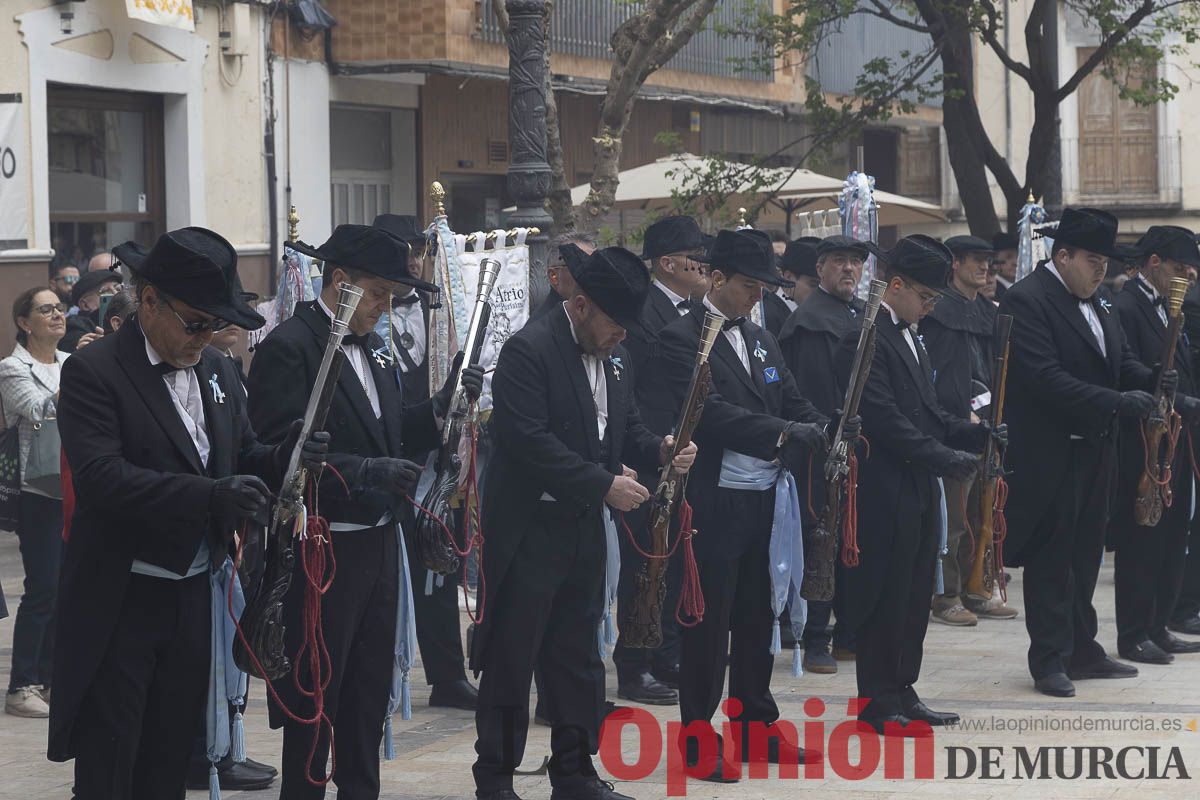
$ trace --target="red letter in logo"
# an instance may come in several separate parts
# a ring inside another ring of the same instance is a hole
[[[716,770],[719,751],[718,739],[709,720],[696,720],[684,726],[676,722],[667,722],[667,741],[672,744],[667,749],[667,795],[673,797],[686,795],[686,787],[687,777],[705,778]],[[689,740],[696,742],[696,760],[692,766],[688,766],[686,756],[687,744]]]
[[[824,775],[824,760],[822,752],[824,741],[824,724],[820,721],[805,721],[804,725],[805,733],[804,746],[806,751],[805,770],[805,777],[811,779],[822,779]],[[825,708],[824,702],[820,698],[812,697],[805,701],[803,708],[806,715],[810,717],[817,718],[823,715]]]
[[[599,744],[599,755],[604,767],[613,777],[623,781],[636,781],[648,777],[657,767],[661,760],[663,745],[657,721],[653,715],[641,708],[630,708],[626,714],[614,714],[607,717],[601,726]],[[633,765],[626,764],[623,759],[621,743],[624,727],[630,724],[636,727],[638,735],[638,759]]]

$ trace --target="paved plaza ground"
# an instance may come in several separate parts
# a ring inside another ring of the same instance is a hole
[[[803,731],[805,722],[823,722],[822,750],[830,750],[823,776],[780,779],[772,765],[770,778],[723,786],[691,780],[685,788],[690,798],[784,798],[806,791],[821,797],[848,798],[918,797],[1099,799],[1150,796],[1196,797],[1200,762],[1200,655],[1178,657],[1174,666],[1143,666],[1136,680],[1079,682],[1075,699],[1055,700],[1035,693],[1025,669],[1025,632],[1021,619],[1001,622],[983,621],[975,628],[957,629],[931,624],[919,690],[933,708],[961,712],[965,723],[958,729],[939,732],[934,740],[932,779],[913,780],[914,745],[906,744],[905,779],[885,779],[883,766],[862,780],[844,777],[861,756],[859,740],[836,733],[855,685],[852,664],[842,664],[839,674],[790,677],[790,653],[777,661],[774,687],[783,716]],[[392,800],[472,798],[473,716],[466,712],[427,708],[428,690],[418,678],[411,721],[395,720],[396,759],[382,765],[383,797]],[[69,799],[72,766],[45,761],[46,721],[0,716],[0,800]],[[256,684],[247,724],[248,754],[262,761],[279,765],[280,736],[267,728],[262,685]],[[14,536],[0,532],[0,578],[12,613],[19,602],[21,569]],[[1115,650],[1112,571],[1104,567],[1097,592],[1102,645]],[[644,800],[668,796],[666,759],[644,779],[617,782],[618,790]],[[534,770],[548,753],[548,729],[532,728],[524,768]],[[551,793],[545,776],[519,776],[515,788],[528,800],[546,800]],[[12,618],[0,622],[0,679],[8,685]],[[659,722],[656,740],[677,717],[674,708],[646,708]],[[626,763],[638,761],[637,738],[629,732],[622,740]],[[275,789],[262,792],[226,793],[224,797],[245,800],[275,798]],[[1010,591],[1010,603],[1023,610],[1019,569]],[[814,719],[804,701],[816,697],[825,702],[825,713]],[[955,774],[962,775],[973,758],[973,777],[948,778],[950,752],[955,753]],[[1004,777],[981,778],[982,761],[992,761],[991,773]],[[609,665],[609,698],[616,700],[616,678]],[[1077,752],[1081,757],[1082,776],[1071,780]],[[188,798],[201,800],[206,794],[192,791]],[[1168,778],[1150,780],[1152,770]],[[1044,764],[1050,778],[1039,779]]]

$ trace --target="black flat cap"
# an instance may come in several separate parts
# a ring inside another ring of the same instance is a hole
[[[704,237],[693,217],[687,216],[669,216],[654,222],[645,231],[642,256],[643,260],[652,260],[664,256],[704,248],[705,244]]]
[[[1161,259],[1170,259],[1191,267],[1200,268],[1200,249],[1197,245],[1195,234],[1188,229],[1178,226],[1151,226],[1137,243],[1135,249],[1142,256],[1158,255]]]
[[[891,250],[883,250],[872,244],[872,250],[876,256],[887,264],[890,270],[901,274],[931,289],[942,291],[946,286],[953,258],[951,251],[942,243],[931,237],[919,233],[902,238]]]
[[[573,267],[568,258],[568,266],[581,291],[612,319],[627,330],[640,330],[640,318],[650,284],[650,276],[642,260],[635,254],[621,247],[610,247],[597,250]]]
[[[383,229],[375,226],[344,224],[338,226],[327,241],[317,249],[300,241],[286,243],[292,249],[333,265],[362,272],[387,280],[411,286],[426,292],[436,292],[437,287],[410,275],[408,270],[409,244]]]
[[[995,251],[994,245],[979,237],[968,235],[960,235],[947,238],[943,243],[955,256],[973,252],[991,253]]]
[[[113,255],[135,274],[160,290],[192,307],[247,330],[254,330],[266,324],[264,318],[249,306],[237,274],[237,255],[231,244],[217,233],[201,227],[188,227],[162,234],[149,251],[134,242],[127,242],[114,248]]]
[[[778,274],[776,267],[776,258],[769,235],[754,229],[720,230],[706,255],[696,259],[726,273],[738,273],[775,287],[795,285]]]
[[[798,277],[808,277],[817,278],[816,263],[818,259],[819,246],[821,239],[817,237],[805,236],[787,243],[784,253],[778,259],[778,267],[781,272],[786,271]]]
[[[411,245],[418,242],[423,244],[426,240],[425,234],[421,229],[417,218],[412,215],[380,214],[373,221],[372,226],[383,229],[397,238]]]
[[[1116,245],[1118,222],[1115,216],[1102,210],[1090,208],[1065,208],[1057,227],[1043,230],[1044,235],[1052,239],[1054,248],[1065,246],[1075,247],[1104,256],[1119,257]]]
[[[818,257],[838,251],[848,251],[856,253],[865,259],[871,252],[867,242],[843,235],[835,235],[821,239],[817,249]]]
[[[83,273],[72,287],[70,298],[72,305],[78,306],[80,300],[87,294],[98,289],[107,283],[122,283],[122,277],[119,272],[107,270],[97,270]]]

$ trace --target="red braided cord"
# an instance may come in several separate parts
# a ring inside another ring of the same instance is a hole
[[[857,498],[858,476],[858,459],[855,451],[852,447],[848,453],[847,463],[848,468],[843,495],[843,506],[841,514],[842,522],[841,529],[842,543],[841,559],[844,566],[850,568],[860,566],[860,550],[857,539]]]
[[[1164,506],[1169,508],[1173,502],[1173,494],[1170,487],[1173,475],[1172,467],[1177,444],[1182,427],[1182,417],[1172,409],[1167,420],[1167,447],[1162,459],[1156,464],[1151,465],[1151,458],[1157,459],[1158,454],[1150,454],[1144,426],[1138,425],[1144,452],[1144,472],[1156,486]],[[1189,430],[1189,451],[1191,446]]]
[[[1008,485],[1003,476],[998,476],[996,483],[993,510],[993,535],[994,565],[996,581],[999,585],[1002,602],[1007,602],[1007,589],[1004,577],[1003,544],[1007,534],[1007,522],[1005,512],[1009,489]]]
[[[683,627],[694,627],[702,621],[705,613],[705,603],[692,541],[697,532],[692,524],[693,509],[684,497],[680,502],[679,511],[680,533],[679,540],[683,540],[683,581],[675,613],[676,621]]]

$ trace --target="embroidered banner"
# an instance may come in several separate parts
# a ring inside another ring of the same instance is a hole
[[[194,31],[194,17],[192,0],[125,0],[129,18],[155,24],[178,28],[189,31]]]

